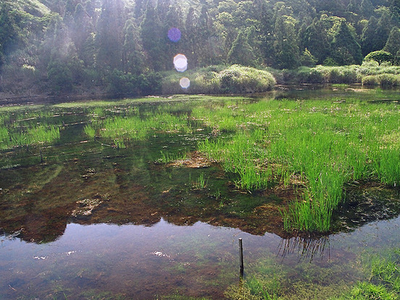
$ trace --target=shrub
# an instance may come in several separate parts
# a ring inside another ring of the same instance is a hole
[[[237,93],[262,92],[272,90],[272,89],[276,83],[275,79],[270,72],[249,67],[245,67],[238,65],[234,65],[227,68],[223,66],[212,66],[183,74],[174,72],[165,72],[162,82],[162,93],[167,94],[172,94],[185,92],[190,93],[204,93],[208,94],[229,93]],[[188,77],[190,81],[190,87],[187,89],[182,89],[179,85],[179,80],[183,77]]]
[[[369,86],[380,85],[378,76],[373,75],[369,75],[362,78],[362,85],[367,86]]]
[[[224,70],[217,75],[220,79],[221,92],[235,93],[262,92],[272,90],[276,82],[272,74],[266,71],[248,67],[244,67],[239,65],[232,65],[232,66]]]
[[[388,87],[399,86],[400,84],[400,75],[386,74],[380,74],[379,77],[380,85],[383,87]]]
[[[374,51],[368,54],[364,59],[365,61],[369,61],[373,60],[379,63],[379,65],[383,63],[384,62],[393,62],[394,57],[393,56],[391,53],[381,50],[377,51]]]

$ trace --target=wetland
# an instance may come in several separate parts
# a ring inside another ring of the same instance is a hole
[[[400,138],[399,101],[398,90],[365,89],[342,85],[320,89],[293,89],[250,97],[185,95],[133,99],[0,107],[0,277],[0,296],[4,299],[339,299],[343,292],[355,293],[376,286],[382,286],[390,300],[398,293],[397,283],[372,273],[383,260],[387,265],[398,264],[400,195]],[[245,278],[239,279],[239,237],[244,241]]]

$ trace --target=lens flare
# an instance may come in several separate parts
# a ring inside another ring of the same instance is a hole
[[[181,38],[181,31],[177,28],[173,27],[169,29],[168,34],[168,38],[173,42],[178,42]]]
[[[186,77],[182,77],[184,78],[181,78],[179,83],[180,83],[181,88],[186,89],[188,89],[190,86],[190,80]]]
[[[179,72],[185,72],[187,69],[188,65],[186,56],[182,54],[178,54],[174,57],[173,61],[175,69]]]

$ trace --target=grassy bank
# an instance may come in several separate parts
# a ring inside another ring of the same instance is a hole
[[[295,70],[270,70],[279,84],[298,84],[302,83],[315,84],[336,84],[340,83],[349,84],[362,84],[363,86],[400,87],[400,66],[383,65],[385,64],[379,65],[375,62],[366,62],[361,65],[337,66],[317,66],[312,68],[308,67],[301,67]]]

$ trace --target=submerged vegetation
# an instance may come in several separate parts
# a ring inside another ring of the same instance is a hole
[[[229,181],[239,190],[250,193],[277,188],[290,190],[295,199],[286,199],[282,204],[280,210],[285,230],[291,233],[300,232],[328,232],[335,229],[331,219],[339,204],[344,202],[347,183],[363,181],[376,181],[394,187],[400,184],[399,106],[397,102],[371,103],[355,99],[323,101],[315,100],[254,100],[239,98],[221,101],[193,102],[189,108],[178,104],[145,109],[128,103],[122,108],[105,103],[103,107],[87,107],[83,110],[89,121],[81,128],[89,139],[102,141],[120,149],[133,146],[136,142],[160,135],[191,135],[199,130],[207,133],[198,143],[197,149],[211,161],[217,162],[223,169]],[[58,112],[16,111],[11,114],[2,114],[1,139],[3,149],[46,143],[51,144],[60,139],[60,125],[55,125],[64,108],[57,106]],[[157,161],[167,163],[179,156],[187,157],[181,148],[178,155],[162,150]],[[194,186],[204,189],[208,181],[202,173]]]
[[[400,252],[398,248],[393,249],[387,249],[380,254],[363,254],[358,258],[362,260],[362,264],[353,266],[353,270],[348,269],[345,273],[349,274],[352,272],[359,274],[355,275],[361,279],[354,284],[350,285],[345,278],[338,277],[336,272],[343,272],[343,270],[335,269],[326,270],[322,267],[311,269],[307,267],[307,262],[301,262],[296,266],[296,270],[302,274],[300,280],[292,282],[288,277],[289,270],[284,268],[273,262],[273,259],[262,259],[256,264],[250,266],[251,272],[245,281],[240,286],[234,285],[229,288],[225,293],[226,297],[231,300],[284,300],[289,299],[293,300],[300,299],[358,300],[374,299],[389,300],[399,299],[400,295],[400,273],[399,269],[400,259]]]
[[[83,224],[96,223],[135,224],[147,228],[161,221],[177,225],[193,225],[199,222],[239,229],[252,235],[264,236],[268,232],[274,237],[271,245],[256,244],[262,252],[261,258],[246,256],[246,274],[240,284],[233,285],[235,272],[226,272],[225,266],[235,270],[236,258],[232,253],[220,259],[213,251],[215,244],[203,251],[203,240],[189,233],[196,246],[195,260],[190,260],[191,252],[181,256],[164,251],[144,254],[158,270],[161,260],[169,273],[178,280],[179,290],[169,289],[161,299],[183,299],[187,283],[178,278],[184,273],[191,285],[193,281],[188,274],[196,274],[200,264],[206,269],[196,285],[219,291],[218,299],[224,295],[229,299],[397,299],[399,292],[399,250],[394,250],[384,256],[363,257],[363,253],[334,252],[327,260],[318,261],[311,268],[309,262],[329,248],[329,238],[324,235],[334,231],[351,230],[351,222],[346,223],[347,210],[358,210],[365,218],[358,196],[379,209],[378,201],[397,202],[381,213],[388,219],[398,215],[398,189],[400,174],[399,100],[397,91],[363,89],[337,84],[326,94],[313,94],[324,100],[310,100],[309,91],[301,90],[295,100],[284,98],[275,91],[276,98],[258,97],[248,98],[231,96],[219,97],[180,95],[111,101],[57,104],[40,107],[32,106],[0,107],[1,160],[1,230],[38,245],[54,241],[63,233],[68,222]],[[275,246],[277,235],[283,237],[279,252],[289,260],[294,259],[291,250],[301,252],[301,262],[277,263]],[[73,294],[76,284],[63,279],[66,297]],[[185,249],[173,237],[166,238],[179,254]],[[42,216],[25,231],[27,215]],[[69,277],[80,278],[82,271],[67,272]],[[368,193],[375,187],[383,192],[375,197]],[[94,289],[86,295],[101,293],[96,280]],[[358,247],[364,249],[365,245],[357,240]],[[203,266],[210,261],[214,269]],[[180,243],[189,244],[185,237]],[[211,294],[200,293],[204,298]],[[44,278],[34,277],[38,282]]]

